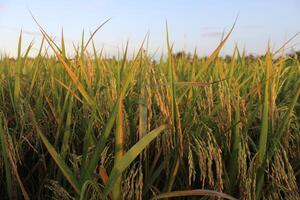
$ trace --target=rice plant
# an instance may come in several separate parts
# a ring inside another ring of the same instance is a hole
[[[209,57],[201,58],[195,53],[192,57],[184,53],[176,54],[173,50],[168,30],[166,39],[168,55],[158,60],[148,54],[143,41],[134,58],[129,58],[127,45],[122,56],[118,58],[110,58],[98,53],[92,38],[107,20],[86,39],[83,33],[81,47],[75,49],[75,57],[69,58],[62,33],[62,42],[57,44],[37,22],[39,28],[43,36],[38,54],[34,57],[28,57],[32,44],[24,48],[22,44],[22,31],[19,38],[17,59],[1,56],[0,64],[0,195],[5,199],[157,199],[177,197],[184,199],[299,199],[300,175],[300,125],[299,121],[300,67],[298,56],[278,55],[285,47],[273,52],[268,48],[265,55],[254,57],[247,56],[236,47],[228,60],[218,56],[234,28],[232,28]]]

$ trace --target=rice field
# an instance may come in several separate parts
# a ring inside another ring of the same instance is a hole
[[[82,46],[75,48],[76,56],[68,58],[63,35],[61,42],[56,42],[40,27],[43,37],[38,54],[34,57],[28,57],[33,45],[22,46],[22,34],[20,34],[17,59],[2,55],[0,60],[0,199],[167,199],[174,197],[185,199],[300,199],[300,109],[299,105],[300,83],[300,68],[299,57],[284,54],[285,46],[275,51],[267,49],[265,55],[254,57],[247,56],[236,47],[230,57],[225,58],[218,56],[233,30],[226,35],[210,56],[201,58],[196,53],[192,56],[182,53],[173,52],[168,30],[166,35],[168,54],[156,60],[146,51],[144,41],[134,57],[129,56],[127,46],[120,58],[109,58],[98,52],[91,37],[82,37]]]

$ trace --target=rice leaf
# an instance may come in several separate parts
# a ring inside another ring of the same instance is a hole
[[[168,198],[179,197],[198,196],[206,196],[222,198],[232,200],[237,200],[237,199],[231,196],[224,193],[211,190],[197,189],[193,190],[179,191],[175,191],[166,193],[160,194],[150,199],[153,200]]]
[[[158,137],[161,132],[166,129],[166,125],[163,125],[153,130],[147,134],[141,139],[125,153],[125,155],[119,160],[118,165],[113,168],[109,176],[109,178],[106,185],[104,189],[104,195],[107,196],[109,192],[110,192],[114,185],[116,180],[120,177],[122,173],[134,160],[150,143],[153,140],[157,137]]]

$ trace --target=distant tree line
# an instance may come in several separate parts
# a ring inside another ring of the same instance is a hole
[[[179,52],[173,53],[173,58],[180,59],[178,58],[183,58],[187,60],[191,60],[199,57],[195,54],[196,55],[192,55],[190,52],[180,51]],[[248,61],[253,61],[257,59],[262,59],[266,56],[264,55],[257,55],[249,54],[245,56],[245,60]],[[300,50],[298,51],[294,51],[291,53],[287,53],[286,56],[291,58],[296,59],[299,61],[300,61]],[[222,58],[227,62],[230,62],[232,60],[232,56],[230,55],[226,55]],[[204,56],[204,58],[207,58],[207,56]]]

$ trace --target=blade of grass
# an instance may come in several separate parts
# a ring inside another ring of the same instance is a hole
[[[44,134],[43,134],[36,121],[35,116],[31,108],[30,109],[30,116],[32,120],[34,128],[35,128],[36,132],[41,139],[46,148],[53,159],[65,177],[73,188],[77,194],[80,194],[80,187],[78,182],[74,174],[64,161],[62,157],[59,155],[55,149],[48,140]]]
[[[92,40],[96,33],[107,23],[112,19],[110,18],[108,19],[102,23],[99,27],[96,28],[94,32],[93,32],[88,40],[84,46],[83,50],[85,51],[89,44]]]
[[[120,100],[120,96],[121,97],[125,96],[125,94],[130,84],[134,77],[135,72],[138,65],[139,57],[141,51],[144,44],[144,40],[140,48],[136,57],[133,62],[131,67],[129,70],[130,73],[128,73],[126,79],[123,84],[123,86],[120,92],[115,104],[114,105],[108,120],[105,126],[104,130],[99,139],[95,147],[95,149],[87,169],[82,176],[81,180],[81,184],[83,184],[86,180],[90,179],[91,175],[94,171],[100,159],[100,156],[102,152],[103,151],[112,128],[114,124],[116,118]]]
[[[230,30],[225,37],[219,44],[218,46],[205,62],[203,69],[204,68],[205,68],[209,66],[216,58],[219,54],[219,53],[232,33],[236,24],[238,17],[239,16],[237,16],[234,23],[231,28]],[[201,76],[200,71],[196,76],[196,80]]]
[[[290,104],[289,108],[284,117],[279,127],[276,132],[275,136],[272,140],[271,144],[268,151],[268,159],[270,159],[272,158],[279,143],[286,129],[287,125],[289,122],[290,116],[295,106],[296,105],[299,98],[300,92],[300,88],[297,88],[295,92],[295,95],[293,99],[291,104]],[[295,84],[298,85],[300,84],[300,80],[298,78],[298,82]]]
[[[7,146],[6,139],[3,127],[3,117],[1,112],[0,115],[0,134],[1,146],[1,150],[4,162],[5,172],[6,184],[7,194],[9,199],[12,199],[12,195],[13,187],[12,182],[11,171],[8,158],[8,151],[7,153],[8,148]]]
[[[33,18],[36,23],[40,29],[41,32],[44,37],[56,56],[62,64],[69,76],[76,86],[82,95],[86,100],[89,105],[95,108],[97,108],[97,107],[93,99],[89,96],[87,92],[84,88],[82,84],[79,82],[78,78],[71,68],[64,60],[59,53],[55,50],[55,46],[52,44],[55,44],[51,38],[49,36],[39,24],[32,14],[32,16]]]
[[[113,168],[109,176],[109,178],[106,185],[104,189],[104,197],[105,195],[106,197],[113,187],[117,179],[122,173],[135,159],[149,144],[149,143],[157,137],[158,137],[161,132],[166,129],[166,125],[163,125],[153,130],[147,134],[133,146],[132,146],[126,154],[119,160],[118,165]]]
[[[230,186],[231,194],[235,194],[234,190],[238,179],[237,178],[239,164],[238,160],[238,156],[240,149],[241,142],[240,127],[240,104],[239,97],[235,98],[237,99],[234,114],[234,124],[233,131],[232,146],[230,162],[229,169],[229,177],[231,185]],[[239,95],[238,92],[237,95]]]
[[[208,58],[205,62],[203,67],[201,69],[195,76],[194,80],[190,80],[195,82],[196,81],[200,78],[202,73],[216,58],[219,54],[219,52],[220,52],[227,41],[232,33],[236,24],[238,17],[239,16],[237,16],[234,23],[231,28],[229,32],[225,37],[219,44],[218,46]],[[184,98],[181,98],[182,97],[192,88],[190,86],[183,91],[180,98],[179,98],[178,99],[178,103],[182,101],[181,100]]]
[[[170,41],[168,28],[167,21],[166,23],[167,44],[168,52],[168,81],[171,86],[169,90],[171,102],[172,119],[171,120],[172,126],[172,130],[174,133],[174,140],[175,148],[177,152],[177,155],[175,155],[175,161],[173,164],[170,176],[169,177],[166,187],[166,191],[171,191],[180,166],[180,161],[183,155],[183,148],[182,139],[181,124],[179,116],[178,107],[176,100],[176,96],[174,82],[175,84],[174,77],[174,64],[172,58],[172,49],[170,45]]]
[[[150,199],[152,200],[163,199],[167,198],[180,197],[197,196],[206,196],[222,198],[232,200],[237,200],[237,199],[231,196],[224,193],[211,190],[197,189],[193,190],[179,191],[175,191],[161,194],[154,197]]]
[[[62,28],[61,37],[61,54],[63,59],[66,60],[66,50],[65,46],[64,37],[63,29]]]
[[[62,143],[61,152],[60,154],[63,160],[64,160],[67,154],[68,148],[69,150],[69,145],[71,136],[71,132],[72,114],[73,101],[73,97],[72,95],[69,99],[68,105],[67,114],[65,125],[65,130],[63,135],[63,139]]]
[[[123,156],[124,152],[124,139],[123,120],[123,98],[124,97],[120,96],[118,106],[118,112],[116,122],[115,144],[115,154],[114,167],[116,167],[120,164],[119,163]],[[122,189],[121,184],[122,179],[121,174],[115,181],[114,185],[112,189],[112,198],[113,200],[117,200],[121,199],[122,194],[121,193]]]
[[[265,71],[264,94],[263,107],[262,116],[262,120],[258,149],[258,168],[257,183],[256,187],[257,199],[260,199],[262,190],[264,185],[264,172],[263,165],[265,160],[267,143],[268,141],[268,136],[269,116],[269,83],[270,69],[272,66],[272,60],[269,48],[268,49],[266,59]]]
[[[20,93],[20,83],[21,67],[21,50],[22,46],[21,48],[22,42],[22,29],[19,36],[18,47],[18,49],[17,62],[15,78],[14,91],[14,100],[17,105],[18,101]]]

